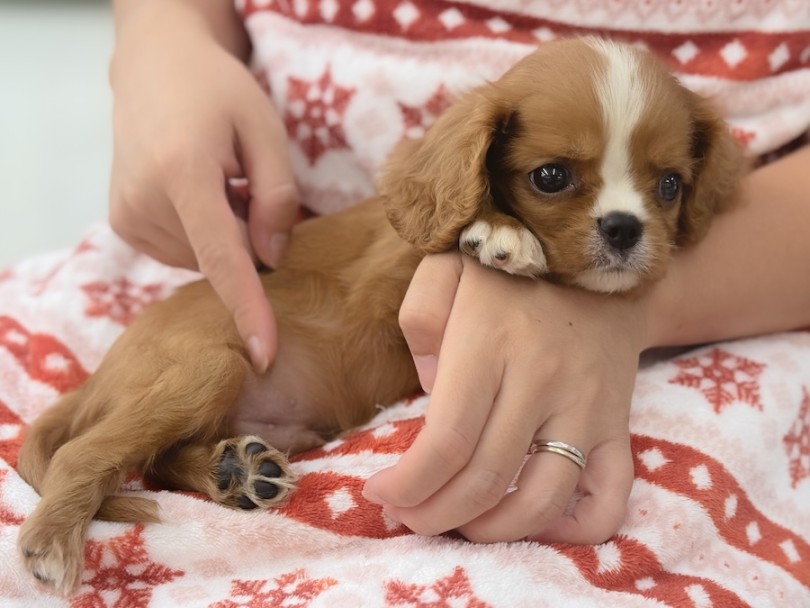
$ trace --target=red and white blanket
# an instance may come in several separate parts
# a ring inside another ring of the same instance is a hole
[[[791,607],[810,606],[810,333],[805,331],[708,346],[645,365],[638,375],[631,417],[636,477],[626,521],[615,538],[600,546],[545,545],[531,542],[476,546],[455,536],[420,537],[384,518],[379,508],[361,498],[361,486],[371,473],[394,462],[420,430],[428,398],[415,398],[380,413],[365,429],[294,460],[301,487],[282,510],[263,512],[231,511],[195,494],[145,490],[136,478],[126,488],[157,499],[165,521],[147,526],[94,522],[90,527],[81,590],[70,602],[44,595],[22,568],[15,546],[18,529],[39,498],[14,470],[23,428],[61,393],[79,384],[94,370],[110,344],[142,307],[197,275],[168,268],[132,251],[101,225],[73,250],[34,258],[0,273],[0,607],[218,607],[403,607],[642,606]]]

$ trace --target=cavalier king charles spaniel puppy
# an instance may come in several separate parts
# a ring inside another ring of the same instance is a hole
[[[378,195],[339,213],[297,225],[283,265],[262,277],[279,326],[278,355],[267,373],[256,374],[229,315],[207,281],[194,282],[147,309],[116,341],[96,371],[78,390],[65,394],[30,426],[19,456],[19,473],[42,495],[39,504],[21,528],[18,545],[27,570],[46,588],[68,596],[81,582],[86,528],[93,518],[121,521],[158,521],[157,505],[142,497],[116,494],[126,470],[135,467],[160,486],[204,493],[220,504],[244,510],[278,505],[295,486],[286,455],[309,449],[371,418],[377,408],[419,391],[419,382],[398,323],[398,311],[416,266],[424,255],[458,248],[487,266],[601,292],[637,292],[662,276],[673,248],[700,240],[714,215],[729,204],[744,167],[740,151],[711,105],[685,88],[649,54],[627,45],[593,39],[576,39],[546,44],[519,62],[498,81],[485,84],[460,98],[421,140],[405,141],[393,154],[379,180]]]
[[[550,43],[518,63],[499,80],[472,91],[447,112],[423,140],[403,143],[389,163],[379,189],[394,228],[424,254],[448,250],[459,237],[460,250],[487,265],[513,274],[546,278],[600,292],[628,292],[662,277],[672,248],[699,240],[707,230],[711,217],[729,203],[743,167],[740,150],[708,102],[681,86],[656,58],[636,48],[594,38]]]

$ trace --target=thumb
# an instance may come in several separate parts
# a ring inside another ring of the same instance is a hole
[[[462,264],[459,254],[448,253],[428,256],[422,260],[413,277],[400,309],[399,323],[412,355],[422,388],[429,394],[432,390],[437,372],[438,357],[446,327],[452,309],[462,270]]]

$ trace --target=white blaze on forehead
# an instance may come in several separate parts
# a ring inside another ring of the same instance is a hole
[[[594,217],[602,217],[613,211],[628,212],[643,221],[647,214],[643,204],[643,198],[636,188],[632,179],[630,147],[631,137],[641,117],[647,101],[647,95],[639,73],[640,66],[637,55],[632,49],[601,40],[593,39],[588,43],[603,56],[606,64],[604,72],[596,76],[596,92],[599,102],[605,127],[606,144],[601,169],[603,185],[592,212]]]

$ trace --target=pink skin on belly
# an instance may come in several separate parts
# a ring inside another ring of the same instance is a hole
[[[283,357],[279,357],[271,370],[263,376],[247,375],[231,412],[229,421],[232,435],[251,434],[257,435],[282,452],[296,453],[325,444],[325,438],[313,429],[323,428],[324,424],[318,418],[314,390],[315,383],[304,371],[312,367],[296,364],[289,350]]]

